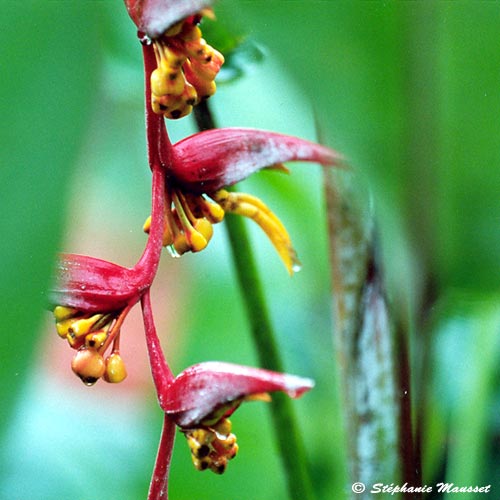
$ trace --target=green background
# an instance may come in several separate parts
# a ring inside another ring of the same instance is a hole
[[[432,283],[436,306],[423,344],[431,360],[426,378],[415,383],[425,389],[424,484],[446,479],[457,484],[492,484],[498,493],[499,425],[498,364],[500,219],[500,14],[498,2],[443,2],[225,1],[217,3],[218,21],[231,31],[245,34],[262,49],[264,60],[249,61],[245,76],[231,83],[221,82],[211,104],[221,126],[251,126],[316,139],[315,116],[324,127],[329,145],[342,152],[372,192],[391,292],[396,304],[409,304],[415,311],[425,283]],[[3,119],[1,127],[0,230],[1,336],[0,499],[70,499],[85,500],[145,498],[162,420],[145,374],[135,383],[132,376],[120,387],[83,387],[70,371],[71,351],[53,348],[61,343],[43,306],[56,251],[87,253],[132,266],[146,241],[140,228],[149,210],[149,169],[146,165],[141,50],[122,2],[6,2],[2,4],[0,101]],[[322,177],[318,166],[292,164],[290,177],[263,171],[239,187],[264,199],[286,224],[302,260],[304,270],[290,279],[264,236],[252,226],[253,243],[287,371],[316,379],[316,389],[295,403],[319,499],[341,498],[349,492],[333,345]],[[219,226],[207,251],[174,260],[165,253],[161,273],[153,290],[160,332],[175,373],[196,362],[214,359],[257,365],[230,260],[223,228]],[[241,450],[222,477],[194,471],[182,435],[177,440],[171,474],[171,498],[283,499],[287,495],[266,405],[254,403],[240,408],[232,420]],[[132,359],[136,351],[127,349],[127,336],[142,346],[142,331],[137,320],[123,329],[123,351]],[[173,141],[195,132],[190,117],[168,125]]]

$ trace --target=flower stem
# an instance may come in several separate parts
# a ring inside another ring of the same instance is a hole
[[[169,470],[175,435],[175,424],[165,413],[160,443],[155,464],[153,476],[150,485],[148,496],[148,500],[168,500],[168,484]]]
[[[274,371],[283,372],[284,368],[275,336],[270,317],[246,228],[243,220],[239,217],[226,217],[225,222],[234,263],[240,288],[249,320],[254,343],[262,367]],[[292,404],[289,398],[281,394],[275,394],[272,400],[271,411],[274,427],[287,482],[290,500],[312,500],[314,497],[311,478],[308,470],[304,444],[300,434]],[[196,106],[194,114],[199,131],[217,127],[206,101]]]

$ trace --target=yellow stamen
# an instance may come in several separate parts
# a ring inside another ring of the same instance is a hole
[[[64,320],[56,322],[56,330],[59,336],[63,338],[66,338],[68,334],[72,324],[74,323],[74,319],[73,318],[69,318]]]
[[[143,230],[145,233],[149,233],[151,225],[151,216],[148,216],[148,217],[144,223],[143,226]]]
[[[104,381],[111,383],[121,383],[127,376],[126,366],[118,352],[114,352],[109,356],[105,360],[106,367],[104,375]]]
[[[174,255],[177,256],[182,255],[190,250],[190,247],[185,234],[180,232],[175,235],[173,243],[173,248],[175,252]]]
[[[174,192],[172,196],[173,202],[175,207],[188,245],[192,252],[197,252],[202,250],[207,246],[208,242],[204,235],[195,228],[192,223],[196,224],[198,220],[194,216],[191,211],[187,202],[181,192]]]
[[[204,215],[210,222],[214,223],[218,223],[222,221],[224,217],[225,213],[222,207],[217,203],[216,203],[210,199],[203,197],[198,197],[199,205]]]
[[[163,238],[163,246],[165,247],[173,244],[173,236],[170,230],[167,219],[166,217]],[[149,216],[146,220],[143,226],[143,231],[148,234],[149,234],[151,225],[151,216]],[[165,212],[167,213],[167,208]]]
[[[163,36],[153,42],[154,51],[157,64],[157,68],[151,73],[151,105],[154,112],[158,114],[163,114],[166,118],[176,119],[184,117],[192,111],[192,107],[215,93],[216,87],[214,80],[224,61],[224,57],[204,40],[200,28],[191,21],[186,20],[176,24],[167,30]]]
[[[243,401],[254,401],[269,402],[273,401],[269,393],[258,393],[256,394],[250,395],[245,397]]]
[[[62,306],[56,306],[53,313],[56,320],[58,322],[74,317],[78,312],[78,310],[74,308]]]
[[[101,329],[100,331],[92,333],[87,334],[85,338],[85,343],[86,347],[98,349],[101,348],[108,337],[108,332]]]
[[[76,321],[71,325],[69,333],[77,337],[88,334],[94,326],[104,315],[102,314],[97,314],[85,319],[81,319]]]
[[[199,218],[201,219],[197,219],[193,227],[198,232],[203,236],[207,244],[211,240],[213,233],[213,227],[211,223],[205,218]]]
[[[242,193],[231,193],[221,189],[212,196],[222,207],[225,211],[245,216],[255,221],[264,231],[274,246],[285,265],[290,275],[301,268],[290,238],[284,226],[274,213],[259,199],[253,196]]]
[[[158,96],[161,96],[169,94],[177,96],[181,95],[184,89],[185,81],[181,71],[169,68],[167,71],[162,71],[161,68],[158,68],[151,73],[151,89],[152,93]]]
[[[231,433],[231,422],[227,419],[223,418],[211,428],[199,428],[183,430],[191,453],[192,462],[197,470],[205,470],[209,469],[218,474],[222,474],[226,470],[227,462],[236,456],[238,449],[235,435]]]

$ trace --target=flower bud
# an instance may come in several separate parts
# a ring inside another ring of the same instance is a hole
[[[123,360],[119,354],[115,352],[106,358],[105,363],[106,366],[104,376],[104,381],[111,383],[120,383],[127,377],[127,373],[126,369],[125,364]]]
[[[68,319],[73,317],[78,313],[78,309],[62,306],[56,306],[53,312],[56,322],[61,322]]]
[[[82,380],[85,385],[90,386],[95,384],[99,378],[100,378],[104,375],[106,367],[103,357],[94,349],[84,347],[78,350],[72,361],[71,366],[74,373]]]

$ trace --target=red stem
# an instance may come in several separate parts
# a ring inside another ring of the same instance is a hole
[[[153,379],[158,397],[160,406],[163,410],[164,406],[163,401],[166,396],[169,386],[174,379],[174,376],[167,363],[155,327],[151,305],[149,289],[142,296],[141,301],[148,352]]]
[[[171,458],[175,436],[175,424],[165,413],[161,438],[159,446],[148,496],[148,500],[168,500],[168,481]]]
[[[173,149],[167,133],[163,117],[153,112],[151,105],[151,96],[150,77],[157,65],[154,53],[153,45],[143,45],[143,52],[145,71],[145,91],[146,127],[148,158],[149,164],[153,174],[153,182],[152,207],[150,231],[147,245],[140,259],[133,270],[141,274],[141,281],[146,287],[150,287],[156,273],[162,250],[164,226],[165,194],[166,171],[169,167],[173,153]]]
[[[142,255],[133,270],[137,280],[141,287],[140,294],[145,289],[150,287],[154,279],[159,263],[163,246],[164,221],[165,205],[165,170],[158,164],[154,164],[152,168],[153,169],[152,182],[152,202],[151,221],[149,235],[147,243]]]

